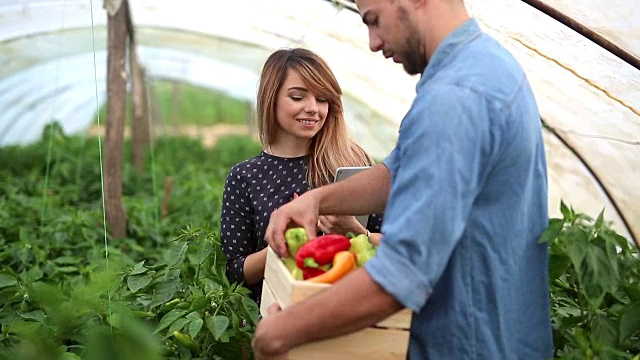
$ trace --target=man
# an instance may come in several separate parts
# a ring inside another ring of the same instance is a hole
[[[282,311],[275,310],[258,325],[253,345],[258,359],[284,359],[288,350],[303,343],[345,334],[372,325],[406,306],[414,311],[409,350],[409,359],[544,359],[553,356],[547,276],[547,247],[536,242],[548,223],[546,168],[539,116],[535,100],[523,70],[503,47],[481,31],[476,21],[469,18],[462,0],[356,0],[358,8],[369,31],[370,48],[403,65],[408,73],[421,75],[413,105],[401,123],[396,147],[384,163],[341,182],[311,191],[273,212],[265,238],[281,255],[286,253],[283,234],[287,226],[298,223],[313,235],[318,214],[361,214],[384,211],[383,236],[377,255],[362,268],[354,271],[326,291]]]

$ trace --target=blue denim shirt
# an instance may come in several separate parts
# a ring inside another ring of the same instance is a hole
[[[546,166],[539,114],[535,100],[524,72],[514,58],[496,41],[481,31],[476,21],[472,18],[447,37],[436,50],[417,85],[417,96],[400,126],[397,145],[385,162],[393,177],[382,229],[384,236],[376,256],[366,264],[366,269],[376,282],[405,306],[414,311],[409,352],[410,359],[447,359],[530,360],[551,358],[552,342],[548,280],[548,262],[546,246],[536,242],[548,223]]]

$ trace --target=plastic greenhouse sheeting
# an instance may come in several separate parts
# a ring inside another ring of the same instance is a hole
[[[397,137],[398,125],[413,99],[417,77],[405,74],[400,66],[369,51],[367,31],[357,13],[322,0],[260,0],[212,1],[130,0],[140,59],[152,79],[173,79],[224,91],[233,96],[253,102],[260,68],[269,53],[283,46],[304,46],[316,51],[330,63],[344,90],[345,111],[352,136],[377,158],[383,158],[392,148]],[[549,170],[551,215],[558,216],[560,199],[589,214],[595,215],[603,209],[618,231],[631,238],[640,238],[640,71],[553,19],[522,2],[497,0],[467,0],[468,8],[484,29],[509,49],[523,66],[532,84],[546,128],[544,132]],[[67,132],[84,132],[92,124],[98,104],[105,101],[106,80],[106,14],[101,2],[81,1],[18,1],[0,0],[0,134],[0,145],[28,143],[40,137],[44,125],[54,119],[60,121]],[[640,24],[633,1],[585,0],[576,5],[564,0],[547,2],[638,56]]]
[[[633,54],[635,57],[640,59],[640,4],[634,0],[581,0],[577,6],[578,2],[571,0],[543,0],[543,2],[573,19],[625,50]]]

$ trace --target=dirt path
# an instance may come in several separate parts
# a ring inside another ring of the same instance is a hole
[[[175,135],[187,136],[195,138],[200,138],[206,147],[214,147],[218,139],[228,135],[250,135],[251,131],[247,125],[220,124],[218,125],[207,126],[185,125],[177,127],[165,126],[167,127],[157,127],[155,130],[156,136]],[[88,130],[88,135],[95,136],[99,135],[104,136],[104,131],[101,127],[93,126]],[[127,127],[125,131],[125,137],[130,136],[130,131]]]

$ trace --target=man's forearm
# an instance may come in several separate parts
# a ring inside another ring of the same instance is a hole
[[[319,194],[320,215],[363,215],[382,212],[385,207],[390,188],[391,176],[387,168],[384,164],[378,164],[372,168],[353,175],[346,179],[336,183],[321,187],[315,190]]]

